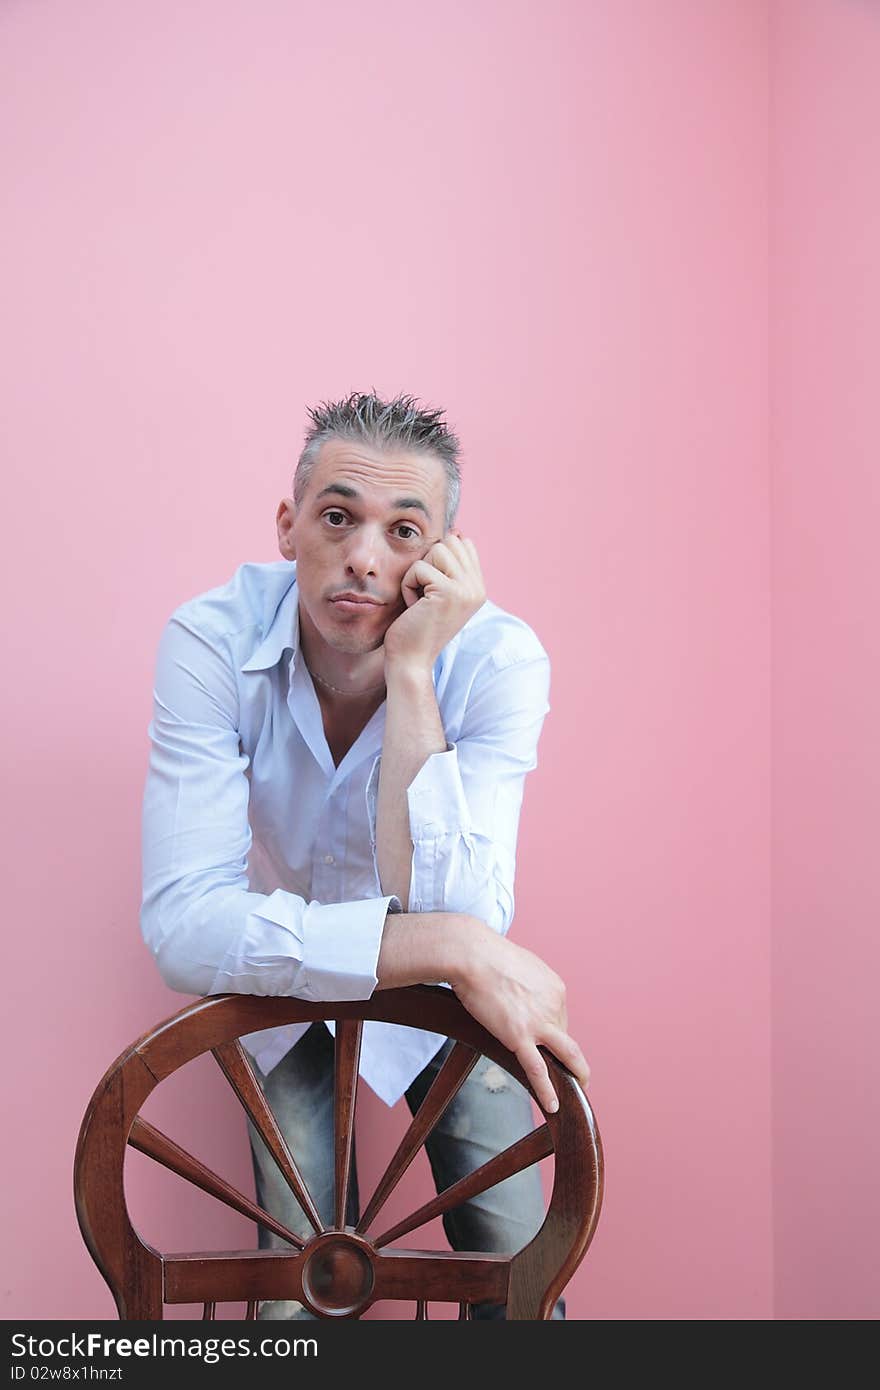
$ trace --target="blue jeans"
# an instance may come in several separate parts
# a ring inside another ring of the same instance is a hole
[[[334,1041],[325,1023],[315,1023],[267,1077],[253,1067],[324,1224],[332,1225],[334,1204],[333,1127]],[[438,1194],[535,1128],[529,1095],[521,1084],[486,1057],[481,1057],[425,1142]],[[539,1168],[534,1164],[446,1213],[441,1219],[452,1249],[514,1254],[532,1239],[544,1221],[545,1211]],[[303,1212],[274,1163],[252,1123],[248,1121],[258,1203],[304,1239],[314,1234]],[[405,1099],[414,1115],[454,1043],[450,1038],[407,1089]],[[263,1302],[257,1315],[262,1319],[314,1320],[315,1315],[296,1301]],[[355,1225],[360,1214],[356,1154],[353,1150],[346,1224]],[[472,1308],[473,1319],[505,1319],[504,1304],[480,1303]],[[259,1248],[289,1248],[286,1242],[260,1226]],[[552,1318],[565,1319],[565,1301],[558,1299]]]

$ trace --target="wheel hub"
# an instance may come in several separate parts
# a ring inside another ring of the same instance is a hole
[[[316,1237],[305,1250],[302,1271],[303,1300],[312,1311],[327,1317],[350,1317],[368,1305],[375,1283],[372,1247],[362,1237],[332,1230]]]

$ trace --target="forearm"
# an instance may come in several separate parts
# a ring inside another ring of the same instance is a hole
[[[424,913],[392,913],[386,918],[376,970],[379,990],[422,983],[431,984],[448,983],[455,988],[468,972],[468,965],[473,956],[479,955],[480,939],[487,929],[484,924],[463,914],[438,912]]]
[[[387,662],[386,667],[386,718],[376,803],[376,854],[382,893],[398,895],[405,910],[409,905],[409,892],[412,869],[413,847],[408,808],[407,789],[430,755],[447,750],[447,743],[436,698],[431,670]]]

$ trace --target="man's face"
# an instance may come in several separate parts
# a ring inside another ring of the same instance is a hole
[[[301,623],[338,651],[356,655],[381,647],[386,629],[406,608],[400,584],[409,567],[443,537],[445,528],[446,476],[442,462],[436,456],[398,451],[387,453],[343,440],[328,440],[322,447],[298,510],[290,497],[281,502],[277,515],[279,547],[284,558],[296,560]],[[380,604],[334,602],[334,597],[344,591],[375,598]]]

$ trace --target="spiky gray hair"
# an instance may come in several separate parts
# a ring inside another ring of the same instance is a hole
[[[443,463],[447,479],[446,496],[445,531],[449,530],[454,521],[460,498],[459,440],[443,421],[441,409],[419,409],[417,398],[402,393],[389,402],[383,401],[372,391],[368,393],[355,392],[339,402],[321,402],[318,407],[307,409],[311,422],[293,479],[293,500],[299,507],[322,445],[329,439],[340,438],[364,443],[374,448],[389,450],[400,448],[436,456]]]

